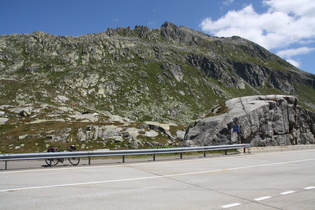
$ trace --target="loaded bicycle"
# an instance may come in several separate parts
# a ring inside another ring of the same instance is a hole
[[[51,167],[52,166],[56,166],[59,162],[62,163],[64,162],[64,158],[55,158],[51,159],[45,159],[46,164]],[[80,160],[80,158],[76,157],[72,157],[74,158],[68,158],[68,160],[73,166],[74,164],[74,166],[79,164]],[[47,152],[59,152],[58,147],[52,146],[50,146],[47,150]],[[69,152],[77,150],[75,149],[77,148],[73,145],[69,146],[67,150]]]

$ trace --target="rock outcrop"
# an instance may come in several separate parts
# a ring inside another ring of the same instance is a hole
[[[258,96],[252,96],[236,98],[229,100],[225,103],[228,109],[226,113],[216,116],[210,117],[197,121],[188,128],[185,135],[185,145],[199,145],[197,146],[210,145],[230,144],[239,143],[249,143],[253,146],[297,145],[298,144],[315,144],[315,113],[308,110],[304,109],[297,105],[297,98],[293,96],[283,95],[269,95],[265,96],[262,95]]]

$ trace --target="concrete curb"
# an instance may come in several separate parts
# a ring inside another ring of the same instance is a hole
[[[266,152],[286,151],[295,150],[304,150],[315,149],[315,144],[310,144],[308,145],[292,145],[280,146],[276,146],[258,147],[252,147],[247,149],[248,154],[249,153]]]

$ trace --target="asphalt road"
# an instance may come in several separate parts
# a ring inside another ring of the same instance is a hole
[[[192,158],[180,160],[171,159],[155,161],[133,161],[129,163],[115,163],[116,159],[110,163],[89,165],[71,166],[65,165],[51,168],[47,167],[34,167],[40,163],[36,161],[31,163],[31,169],[0,170],[0,209],[96,209],[209,209],[294,209],[315,209],[315,149],[310,150],[261,152],[254,154],[245,154],[222,156],[214,156],[203,158]]]

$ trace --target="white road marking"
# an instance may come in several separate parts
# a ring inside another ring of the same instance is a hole
[[[266,196],[262,197],[256,198],[253,200],[257,201],[260,201],[269,199],[272,197],[270,196]]]
[[[310,190],[315,189],[315,186],[311,186],[303,188],[306,190]]]
[[[93,184],[108,183],[119,182],[132,181],[143,180],[160,178],[164,178],[177,176],[181,176],[199,174],[205,173],[218,172],[223,170],[221,169],[215,169],[217,170],[213,170],[194,172],[184,173],[178,174],[160,175],[144,177],[132,178],[123,179],[111,180],[107,180],[88,182],[77,183],[63,184],[53,185],[39,186],[20,188],[16,188],[10,189],[0,190],[0,194],[2,192],[9,192],[25,190],[40,189],[47,188],[66,187],[73,186],[86,185]]]
[[[224,208],[230,208],[234,207],[239,206],[242,204],[240,203],[233,203],[229,204],[226,205],[220,207]],[[265,196],[257,198],[253,199],[256,201],[260,201],[265,200],[272,198],[272,196]],[[286,191],[279,194],[284,195],[288,195],[296,192],[294,191]],[[311,186],[303,188],[306,190],[310,190],[315,189],[315,186]]]
[[[314,161],[315,159],[305,159],[303,160],[295,160],[291,161],[279,162],[264,164],[255,165],[249,166],[237,167],[233,168],[229,168],[226,170],[234,170],[245,169],[259,167],[271,166],[278,165],[286,164],[295,163],[310,161]]]
[[[197,174],[210,173],[223,171],[234,170],[247,169],[259,167],[271,166],[285,164],[303,162],[310,161],[314,161],[315,159],[306,159],[302,160],[296,160],[292,161],[280,162],[265,164],[254,165],[238,167],[225,169],[218,169],[202,171],[175,174],[163,175],[158,175],[154,176],[142,177],[123,179],[113,180],[104,180],[89,182],[76,183],[64,184],[57,185],[37,186],[21,188],[7,189],[0,190],[0,194],[1,192],[18,191],[23,190],[40,189],[47,188],[62,187],[75,186],[93,184],[106,183],[117,182],[132,181],[149,179],[164,178],[180,176],[192,175]],[[311,189],[315,188],[315,187],[310,187],[307,189]],[[122,167],[126,165],[124,165],[119,165],[119,167]],[[102,167],[100,166],[95,166],[95,168]],[[94,167],[90,167],[88,168],[92,168]]]
[[[110,165],[92,166],[91,165],[76,167],[53,167],[51,168],[49,167],[45,169],[41,168],[42,169],[32,169],[28,170],[6,171],[1,171],[0,174],[4,174],[19,173],[36,172],[43,172],[41,173],[53,171],[68,170],[79,170],[99,168],[116,167],[123,167],[128,164],[123,164],[123,163],[121,164]]]
[[[151,176],[149,177],[132,178],[128,179],[108,180],[101,181],[87,182],[77,183],[63,184],[55,185],[37,186],[32,187],[18,188],[10,189],[0,190],[0,192],[11,192],[24,190],[41,189],[48,188],[65,187],[83,185],[95,184],[106,183],[119,182],[128,181],[132,181],[150,179],[161,178],[161,176]]]
[[[280,193],[282,195],[286,195],[291,194],[296,192],[294,191],[288,191]]]
[[[228,204],[223,206],[220,206],[225,209],[225,208],[229,208],[239,206],[242,204],[240,203],[230,203],[232,204]]]

